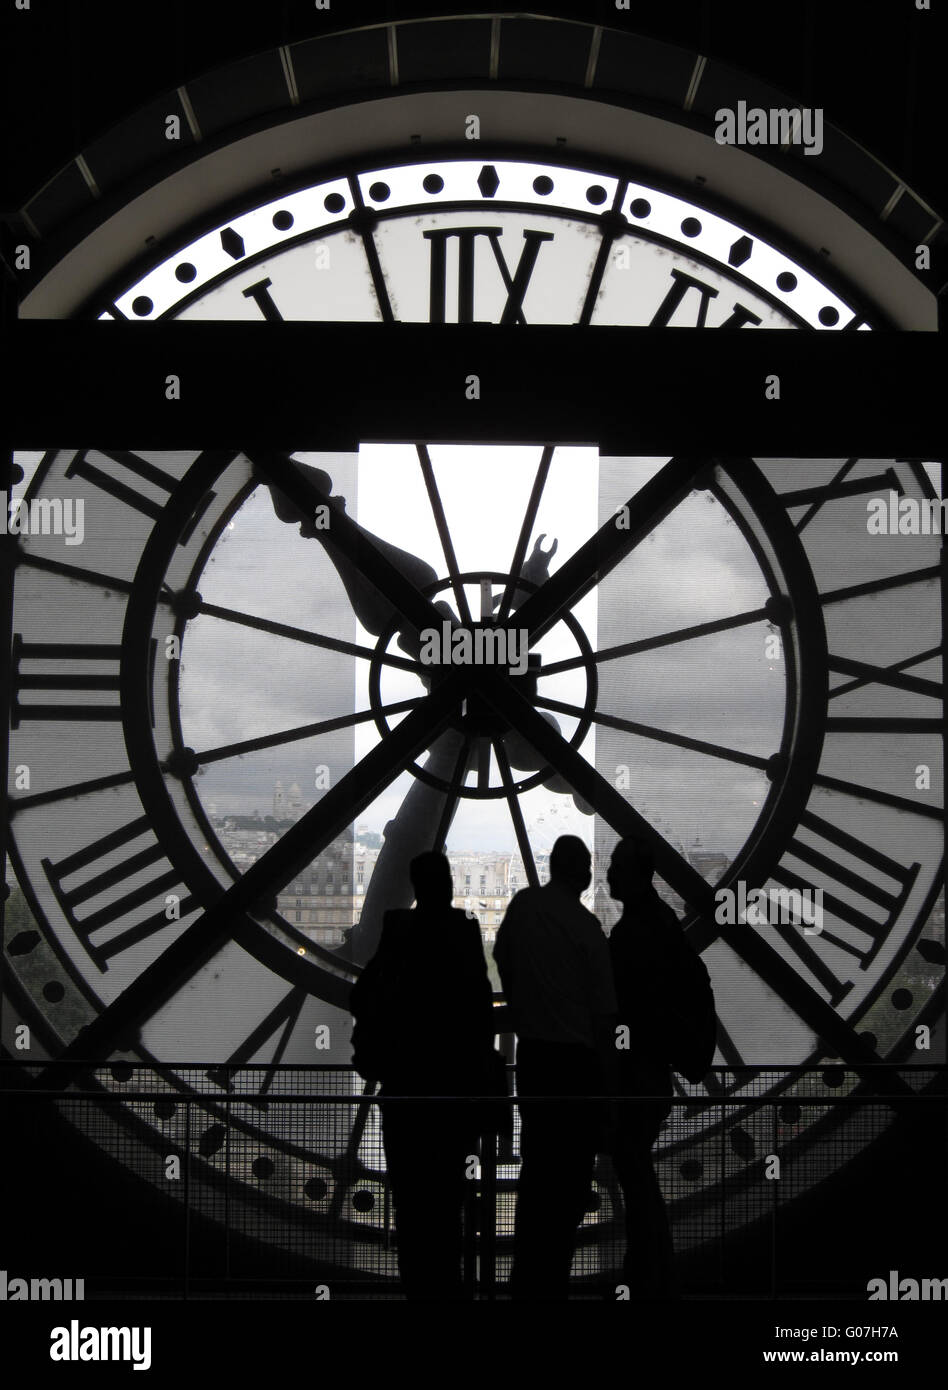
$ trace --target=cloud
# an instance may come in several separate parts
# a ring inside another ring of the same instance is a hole
[[[188,625],[182,656],[181,701],[184,742],[200,752],[366,708],[368,662],[204,614]],[[599,598],[592,594],[575,609],[594,647],[633,641],[758,608],[768,593],[742,532],[709,493],[692,494],[604,581]],[[783,671],[763,654],[767,625],[760,623],[600,665],[598,707],[613,715],[767,757],[779,744],[784,698]],[[278,623],[372,646],[377,641],[357,625],[339,575],[319,541],[276,519],[267,491],[259,488],[234,519],[199,580],[205,602]],[[634,763],[639,794],[686,839],[699,832],[706,845],[733,851],[751,826],[762,789],[747,768],[627,734],[599,729],[583,750],[609,775],[612,760]],[[540,449],[471,448],[431,448],[435,476],[462,568],[507,572],[540,456]],[[446,576],[446,565],[415,452],[410,446],[372,446],[362,452],[357,479],[351,461],[336,459],[329,471],[351,514],[376,535],[422,558]],[[530,542],[545,531],[544,549],[559,542],[550,570],[555,573],[613,509],[662,466],[663,459],[612,461],[599,470],[594,450],[557,450]],[[378,740],[374,724],[209,763],[199,785],[203,799],[227,810],[269,810],[275,780],[299,782],[307,799],[315,800],[314,767],[330,764],[334,781]],[[451,840],[465,836],[472,848],[513,847],[514,832],[504,800],[464,801]],[[396,813],[409,783],[405,774],[358,818],[378,831]],[[539,682],[542,694],[572,703],[583,701],[587,682],[581,669]],[[535,823],[542,807],[558,807],[578,827],[592,824],[565,798],[540,787],[523,806]],[[576,642],[560,623],[539,647],[544,664],[577,655]],[[416,676],[386,669],[381,683],[384,701],[424,693]],[[569,716],[556,715],[567,737],[576,725]],[[476,616],[479,591],[474,583],[469,595]]]

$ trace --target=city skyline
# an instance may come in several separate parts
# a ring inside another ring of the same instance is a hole
[[[259,804],[251,810],[224,809],[223,805],[228,799],[226,792],[216,798],[207,794],[202,798],[210,820],[258,819],[262,825],[269,819],[281,819],[277,814],[277,793],[279,788],[285,807],[296,810],[297,814],[283,818],[288,826],[314,806],[315,801],[303,797],[299,779],[295,778],[287,784],[284,778],[275,778],[268,798],[257,799],[269,803],[271,810],[261,812]],[[546,855],[559,834],[579,834],[594,855],[594,817],[583,817],[590,833],[584,834],[564,824],[560,826],[561,809],[557,802],[567,800],[547,793],[552,798],[546,816],[539,816],[527,824],[528,834],[550,842],[544,847],[533,845],[534,855]],[[456,842],[457,830],[452,826],[447,835],[446,853],[517,854],[519,849],[512,825],[505,842],[461,846]],[[696,821],[689,834],[665,837],[682,852],[697,850],[723,854],[732,859],[736,852],[733,846],[704,844],[699,827]],[[357,835],[360,829],[384,842],[385,824],[374,825],[364,820],[351,827]],[[653,823],[664,832],[671,829],[659,820]],[[541,823],[547,828],[539,832]]]

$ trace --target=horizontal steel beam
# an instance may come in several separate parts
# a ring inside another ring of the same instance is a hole
[[[948,351],[942,334],[673,329],[513,325],[450,325],[359,323],[108,323],[23,321],[10,327],[5,375],[4,444],[17,448],[75,447],[345,449],[369,440],[564,442],[597,444],[605,453],[679,454],[714,452],[801,456],[940,457],[944,439],[943,397]],[[779,399],[768,399],[768,378],[779,380]]]

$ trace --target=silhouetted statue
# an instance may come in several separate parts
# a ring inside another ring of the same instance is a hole
[[[623,1276],[633,1298],[674,1298],[678,1296],[672,1241],[666,1208],[651,1156],[652,1147],[671,1110],[673,1068],[697,1083],[712,1065],[715,1045],[716,1019],[709,975],[702,960],[687,942],[674,911],[662,901],[653,887],[654,861],[648,844],[632,838],[620,841],[614,849],[607,877],[611,895],[623,903],[623,912],[608,938],[618,1004],[617,1053],[620,1095],[654,1098],[616,1106],[613,1159],[625,1203],[627,1243]]]
[[[412,860],[409,870],[417,907],[386,912],[378,949],[353,986],[349,1003],[356,1022],[353,1034],[354,1064],[364,1077],[382,1082],[381,1097],[459,1097],[486,1093],[494,1026],[491,990],[478,921],[452,906],[453,886],[449,863],[443,854],[427,852]],[[383,1142],[394,1207],[400,1275],[407,1298],[463,1298],[461,1270],[465,1159],[476,1151],[479,1135],[478,1113],[472,1101],[450,1100],[435,1104],[383,1099],[381,1105]]]
[[[550,855],[550,882],[543,887],[523,889],[514,896],[495,940],[494,953],[518,1038],[517,1087],[520,1096],[599,1097],[613,1085],[616,1004],[607,941],[596,917],[578,900],[592,878],[590,852],[578,837],[561,836]],[[566,1298],[577,1231],[587,1209],[604,1108],[602,1100],[521,1101],[520,1175],[518,1186],[511,1293],[515,1299]]]

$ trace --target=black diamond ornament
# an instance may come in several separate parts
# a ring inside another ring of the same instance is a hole
[[[242,258],[245,254],[245,248],[243,238],[233,228],[229,227],[221,230],[220,239],[224,251],[235,260]]]
[[[493,165],[485,165],[482,169],[477,180],[478,187],[485,198],[493,198],[499,186],[499,178],[496,169]]]
[[[752,239],[745,235],[737,239],[730,248],[727,262],[733,267],[738,267],[744,264],[751,256],[753,245]]]

